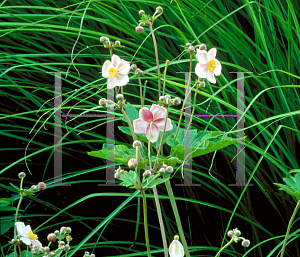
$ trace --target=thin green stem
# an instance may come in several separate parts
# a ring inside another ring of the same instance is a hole
[[[191,118],[187,127],[186,131],[188,131],[191,125],[192,119],[195,109],[196,103],[196,99],[199,86],[199,82],[197,82],[196,91],[194,97],[193,110],[192,108]]]
[[[151,157],[151,153],[150,149],[151,145],[150,144],[151,132],[152,124],[153,124],[151,121],[149,131],[148,147],[148,155],[149,161],[150,171],[152,168]]]
[[[175,138],[174,136],[175,139],[177,135],[179,130],[183,114],[184,107],[188,96],[189,94],[189,93],[188,91],[185,95],[185,97],[182,107],[179,120],[177,129],[175,134]],[[190,53],[190,63],[189,74],[188,83],[187,87],[189,88],[191,82],[191,78],[192,62],[192,53]],[[192,90],[191,88],[190,92]]]
[[[161,95],[161,75],[159,65],[158,53],[157,46],[156,38],[153,30],[153,24],[150,23],[149,26],[153,40],[155,53],[157,66],[158,74],[158,84],[159,98]]]
[[[23,200],[23,196],[21,192],[20,194],[21,196],[18,203],[15,216],[15,220],[14,231],[14,238],[16,241],[16,224],[18,216],[18,212],[22,201]],[[14,245],[14,255],[15,257],[17,256],[17,252],[16,245]]]
[[[281,252],[281,253],[280,257],[283,257],[286,245],[290,230],[291,229],[292,223],[298,210],[300,206],[300,200],[298,201],[293,213],[289,222],[285,238]]]
[[[187,244],[182,226],[179,214],[176,203],[173,193],[172,188],[170,182],[170,180],[167,180],[165,183],[168,194],[168,196],[169,196],[173,211],[176,221],[180,236],[184,250],[186,257],[190,257],[190,255],[188,249]]]
[[[143,200],[143,204],[144,220],[144,225],[145,235],[146,245],[147,249],[148,257],[151,257],[151,255],[149,241],[148,227],[147,220],[147,207],[146,198],[145,194],[143,190],[141,190],[141,192]]]
[[[138,77],[138,78],[140,89],[141,104],[141,105],[143,109],[143,100],[142,87],[141,80],[139,76]]]
[[[162,95],[166,94],[165,93],[165,90],[166,76],[167,69],[170,62],[168,59],[166,62],[166,65],[164,70],[164,74],[163,89],[163,94]]]
[[[123,89],[123,86],[119,87],[121,88],[121,93],[124,97]]]
[[[158,194],[156,186],[154,187],[153,188],[154,195],[157,211],[160,227],[162,239],[163,240],[164,254],[165,257],[168,257],[168,247],[166,237],[164,225],[162,217],[162,213],[161,211],[160,204],[158,196]]]
[[[138,167],[136,167],[135,170],[136,175],[137,179],[136,179],[139,186],[141,189],[141,184],[139,175],[137,169],[138,171]],[[138,163],[138,155],[139,147],[136,147],[136,159]]]
[[[231,244],[234,240],[233,237],[226,245],[219,250],[215,257],[218,257],[223,250]]]
[[[19,250],[20,256],[22,256],[22,253],[21,246],[18,246]]]

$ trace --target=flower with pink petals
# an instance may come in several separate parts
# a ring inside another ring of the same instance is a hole
[[[17,228],[17,230],[18,234],[22,237],[20,239],[27,245],[35,245],[39,248],[42,248],[42,244],[37,240],[38,238],[38,236],[32,232],[31,228],[28,224],[25,228],[25,226],[23,222],[16,222],[15,224]]]
[[[102,76],[106,78],[108,78],[107,86],[110,90],[116,86],[124,86],[129,82],[129,78],[128,75],[130,70],[130,66],[129,62],[126,61],[121,59],[117,55],[113,55],[111,61],[107,60],[104,63],[102,69]]]
[[[147,138],[152,142],[156,142],[159,136],[159,132],[164,130],[167,112],[165,108],[156,104],[153,104],[150,109],[150,110],[144,106],[141,110],[140,108],[139,115],[141,117],[133,121],[134,128],[134,132],[137,133],[145,133]],[[166,131],[172,130],[174,128],[173,127],[169,118],[167,118]]]
[[[209,82],[214,83],[216,83],[215,75],[218,76],[221,74],[221,70],[222,68],[220,62],[215,58],[216,56],[216,52],[217,52],[216,48],[212,48],[207,52],[204,50],[197,49],[197,52],[196,57],[199,62],[196,66],[195,71],[196,75],[201,78],[207,78]]]

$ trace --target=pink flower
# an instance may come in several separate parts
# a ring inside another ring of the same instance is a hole
[[[38,238],[38,236],[32,232],[31,228],[28,224],[25,228],[25,226],[23,222],[16,222],[15,224],[17,228],[17,230],[18,234],[22,237],[20,239],[27,245],[35,245],[39,248],[43,247],[42,246],[41,243],[37,240]]]
[[[108,78],[107,86],[110,90],[116,86],[125,86],[129,81],[129,79],[128,74],[130,70],[130,66],[129,62],[126,61],[121,59],[117,55],[113,55],[111,61],[107,60],[104,63],[102,69],[102,76],[106,78]]]
[[[160,106],[154,103],[150,109],[150,110],[144,106],[141,110],[140,108],[139,115],[141,117],[133,121],[134,128],[134,132],[137,133],[145,133],[147,138],[152,142],[156,142],[159,136],[159,131],[163,131],[165,123],[166,117],[167,112],[165,108]],[[171,121],[168,117],[166,127],[166,131],[172,130],[173,128],[172,123],[171,125]]]
[[[198,77],[203,78],[207,78],[209,82],[214,83],[216,83],[215,75],[218,76],[221,74],[221,70],[222,68],[220,63],[216,58],[215,60],[217,50],[215,49],[217,48],[213,48],[208,51],[208,53],[204,50],[197,49],[197,52],[196,57],[199,62],[196,66],[195,68],[195,72]]]

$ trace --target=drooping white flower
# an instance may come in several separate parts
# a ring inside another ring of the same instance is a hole
[[[183,257],[184,255],[184,250],[182,245],[178,239],[179,239],[179,236],[177,235],[175,235],[173,240],[169,247],[169,253],[170,257]]]
[[[25,226],[23,222],[16,222],[15,224],[17,228],[17,230],[18,234],[22,237],[20,239],[27,245],[35,245],[39,248],[43,247],[42,246],[42,244],[37,240],[38,238],[38,236],[32,232],[30,225]]]
[[[219,61],[215,58],[216,56],[216,52],[217,52],[216,48],[212,48],[207,52],[204,50],[197,49],[197,52],[196,57],[199,63],[196,65],[195,70],[196,75],[201,78],[207,78],[209,82],[214,83],[216,83],[215,75],[218,76],[222,73],[221,72],[222,67]]]
[[[108,78],[107,86],[110,90],[116,86],[125,86],[129,81],[129,79],[128,74],[130,70],[130,66],[129,62],[126,61],[121,59],[117,55],[113,55],[111,61],[107,60],[104,63],[102,69],[102,76],[106,78]]]

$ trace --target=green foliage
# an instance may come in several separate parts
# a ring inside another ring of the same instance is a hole
[[[137,180],[136,173],[134,171],[130,170],[128,173],[128,171],[124,171],[124,174],[121,174],[121,176],[120,180],[122,181],[121,184],[127,187],[131,188],[135,188],[137,185]]]
[[[292,196],[298,198],[296,199],[300,200],[300,173],[296,173],[294,177],[291,176],[290,178],[283,178],[283,179],[286,184],[287,185],[285,185],[278,183],[272,183],[280,187],[279,190],[283,190],[285,191]]]

